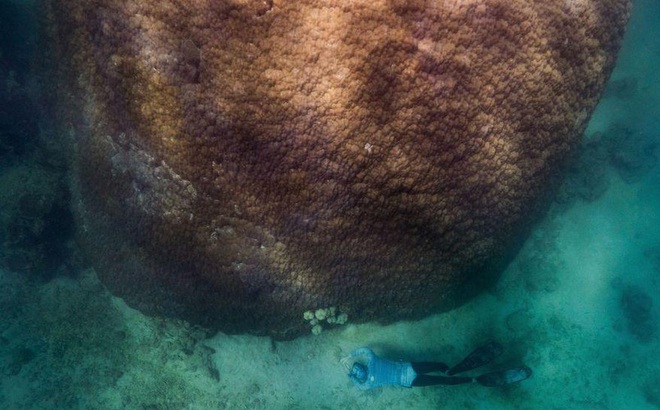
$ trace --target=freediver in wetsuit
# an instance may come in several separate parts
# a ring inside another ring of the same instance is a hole
[[[357,387],[364,390],[387,385],[396,385],[406,387],[416,387],[436,385],[455,385],[475,382],[487,387],[501,386],[521,381],[530,377],[532,373],[531,369],[524,365],[514,368],[486,373],[475,377],[463,376],[453,376],[480,367],[489,363],[503,351],[502,345],[492,341],[476,349],[458,364],[450,368],[445,363],[437,362],[397,362],[380,358],[369,348],[365,347],[354,350],[349,357],[342,359],[342,362],[349,372],[349,376]],[[431,375],[427,373],[443,373],[444,375]]]

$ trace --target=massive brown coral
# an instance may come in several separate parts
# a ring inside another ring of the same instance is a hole
[[[628,0],[467,0],[429,1],[379,0],[336,1],[232,0],[54,0],[44,2],[54,62],[58,63],[59,95],[72,140],[73,193],[81,240],[106,286],[145,312],[174,316],[226,331],[264,333],[286,338],[307,331],[304,310],[334,306],[354,321],[411,319],[452,307],[498,275],[547,203],[566,157],[581,134],[613,66],[629,12]]]

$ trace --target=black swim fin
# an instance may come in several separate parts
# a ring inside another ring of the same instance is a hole
[[[476,349],[472,352],[464,359],[459,363],[450,369],[446,374],[451,376],[452,375],[474,369],[489,363],[496,357],[502,353],[503,348],[498,342],[491,341],[486,344]]]
[[[526,366],[523,366],[507,370],[488,373],[477,377],[475,379],[478,383],[484,386],[493,387],[501,386],[522,381],[530,377],[532,372],[530,368]]]

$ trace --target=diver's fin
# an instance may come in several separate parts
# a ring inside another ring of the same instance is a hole
[[[472,352],[464,359],[459,363],[450,369],[446,374],[451,376],[452,375],[460,373],[477,368],[491,362],[496,357],[502,353],[503,349],[499,343],[491,341],[486,344],[476,349]]]
[[[477,377],[475,379],[480,385],[491,387],[501,386],[522,381],[530,377],[533,371],[527,366],[522,366],[520,367],[507,370],[488,373]]]

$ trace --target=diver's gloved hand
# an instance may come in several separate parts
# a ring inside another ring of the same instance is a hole
[[[347,356],[340,359],[340,363],[342,364],[346,371],[349,371],[351,367],[352,362],[352,358],[349,356]]]

